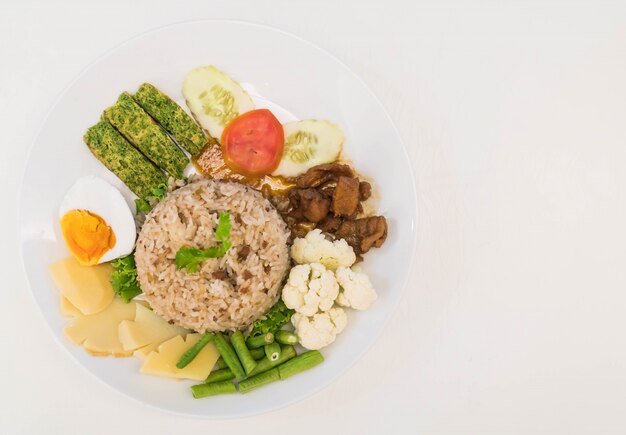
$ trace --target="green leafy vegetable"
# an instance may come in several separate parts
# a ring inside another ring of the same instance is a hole
[[[150,190],[151,194],[148,198],[155,198],[158,202],[164,199],[165,195],[168,191],[168,186],[164,183],[160,183],[157,187]],[[139,198],[135,200],[136,210],[136,214],[149,212],[153,207],[147,199]]]
[[[219,214],[218,223],[215,232],[215,237],[217,241],[224,242],[228,241],[229,237],[230,237],[231,227],[230,217],[229,213],[224,212]]]
[[[150,211],[152,207],[151,206],[149,202],[144,199],[140,198],[136,199],[135,198],[136,211],[137,215],[139,213],[146,213]]]
[[[231,225],[229,213],[223,212],[219,214],[218,223],[215,232],[216,240],[220,243],[216,246],[213,246],[203,250],[196,248],[181,248],[177,251],[175,259],[176,265],[178,269],[185,268],[188,273],[193,273],[198,272],[201,262],[211,258],[218,258],[223,257],[232,246],[232,241],[228,238],[230,237]]]
[[[255,321],[253,325],[253,328],[249,335],[253,337],[263,335],[269,333],[274,333],[280,329],[281,327],[289,322],[294,312],[294,310],[287,308],[283,301],[279,300],[265,315],[265,316]]]
[[[125,303],[129,303],[134,297],[142,293],[142,291],[137,280],[137,271],[135,261],[134,254],[129,255],[115,260],[111,263],[115,270],[113,272],[111,276],[111,284],[116,294],[118,294]]]
[[[151,190],[152,195],[157,199],[159,200],[159,201],[163,199],[168,190],[168,188],[166,184],[162,183],[155,188]]]

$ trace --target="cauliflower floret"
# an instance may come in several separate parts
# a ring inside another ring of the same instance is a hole
[[[295,332],[298,336],[301,345],[306,348],[312,350],[320,349],[330,344],[335,341],[336,337],[347,326],[347,317],[345,312],[342,308],[334,307],[326,312],[316,314],[310,318],[297,313],[293,315],[291,321],[295,328]]]
[[[304,238],[296,238],[291,249],[291,256],[296,263],[300,264],[319,263],[323,264],[326,268],[333,271],[340,267],[350,267],[356,262],[356,256],[352,247],[343,239],[332,241],[327,240],[319,228],[307,233]]]
[[[346,307],[350,307],[359,310],[367,310],[377,298],[376,292],[366,274],[355,268],[354,270],[344,267],[339,267],[335,274],[336,279],[340,286],[341,290],[336,300],[337,304]]]
[[[332,271],[326,269],[322,264],[316,263],[309,264],[297,265],[291,269],[288,280],[282,291],[282,298],[286,306],[305,316],[312,316],[319,311],[328,311],[333,305],[339,291],[339,286]]]

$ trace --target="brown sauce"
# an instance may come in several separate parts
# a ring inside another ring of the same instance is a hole
[[[283,177],[267,175],[260,177],[248,177],[233,171],[226,164],[223,158],[221,147],[216,143],[209,143],[201,152],[198,156],[192,159],[192,161],[197,171],[206,178],[232,181],[247,185],[262,192],[266,196],[284,196],[296,184],[292,181]]]

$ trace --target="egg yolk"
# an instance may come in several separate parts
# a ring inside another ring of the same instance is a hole
[[[103,218],[96,214],[86,210],[73,209],[67,212],[61,219],[60,223],[62,232],[68,248],[81,265],[93,265],[97,264],[104,254],[115,246],[116,240],[115,235],[112,229]]]

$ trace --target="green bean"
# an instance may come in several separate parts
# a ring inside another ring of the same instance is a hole
[[[272,382],[280,380],[280,376],[277,368],[273,369],[256,375],[239,382],[239,391],[244,394],[253,390],[259,388]]]
[[[275,361],[271,361],[266,358],[259,360],[257,365],[253,371],[248,376],[253,376],[259,373],[262,373],[271,369],[295,357],[296,356],[296,352],[293,346],[283,346],[279,358]]]
[[[279,344],[275,342],[268,344],[264,345],[265,354],[268,360],[272,361],[276,361],[279,357],[281,352],[281,348]]]
[[[231,345],[227,342],[225,338],[222,334],[218,332],[214,337],[213,341],[219,352],[228,366],[232,371],[238,379],[245,379],[245,373],[243,368],[236,354]]]
[[[265,357],[265,352],[263,347],[258,348],[254,349],[249,349],[251,355],[255,361],[266,358]],[[217,361],[217,365],[219,369],[227,368],[228,366],[224,360],[223,357],[220,356]]]
[[[268,333],[260,336],[248,337],[246,341],[247,347],[250,349],[260,348],[267,344],[274,343],[274,336],[272,333]]]
[[[211,383],[215,382],[231,380],[235,378],[235,376],[232,371],[228,368],[218,370],[214,371],[209,374],[204,383]]]
[[[257,364],[247,347],[242,333],[238,329],[230,337],[232,346],[233,346],[236,353],[245,370],[246,374],[248,374],[255,368]]]
[[[210,341],[213,337],[213,333],[205,333],[194,345],[185,352],[175,366],[179,369],[182,369],[187,366]]]
[[[259,347],[261,348],[251,349],[249,349],[249,351],[254,360],[257,361],[265,357],[265,352],[263,347]]]
[[[281,381],[301,372],[307,370],[316,366],[324,361],[322,354],[318,350],[314,350],[303,353],[277,367]]]
[[[195,399],[199,398],[216,395],[225,394],[232,394],[237,392],[235,385],[229,381],[223,381],[219,382],[207,383],[195,385],[191,387],[193,396]]]
[[[274,333],[275,341],[276,341],[281,344],[288,345],[294,345],[298,343],[299,341],[297,335],[291,332],[283,330],[279,330]]]

